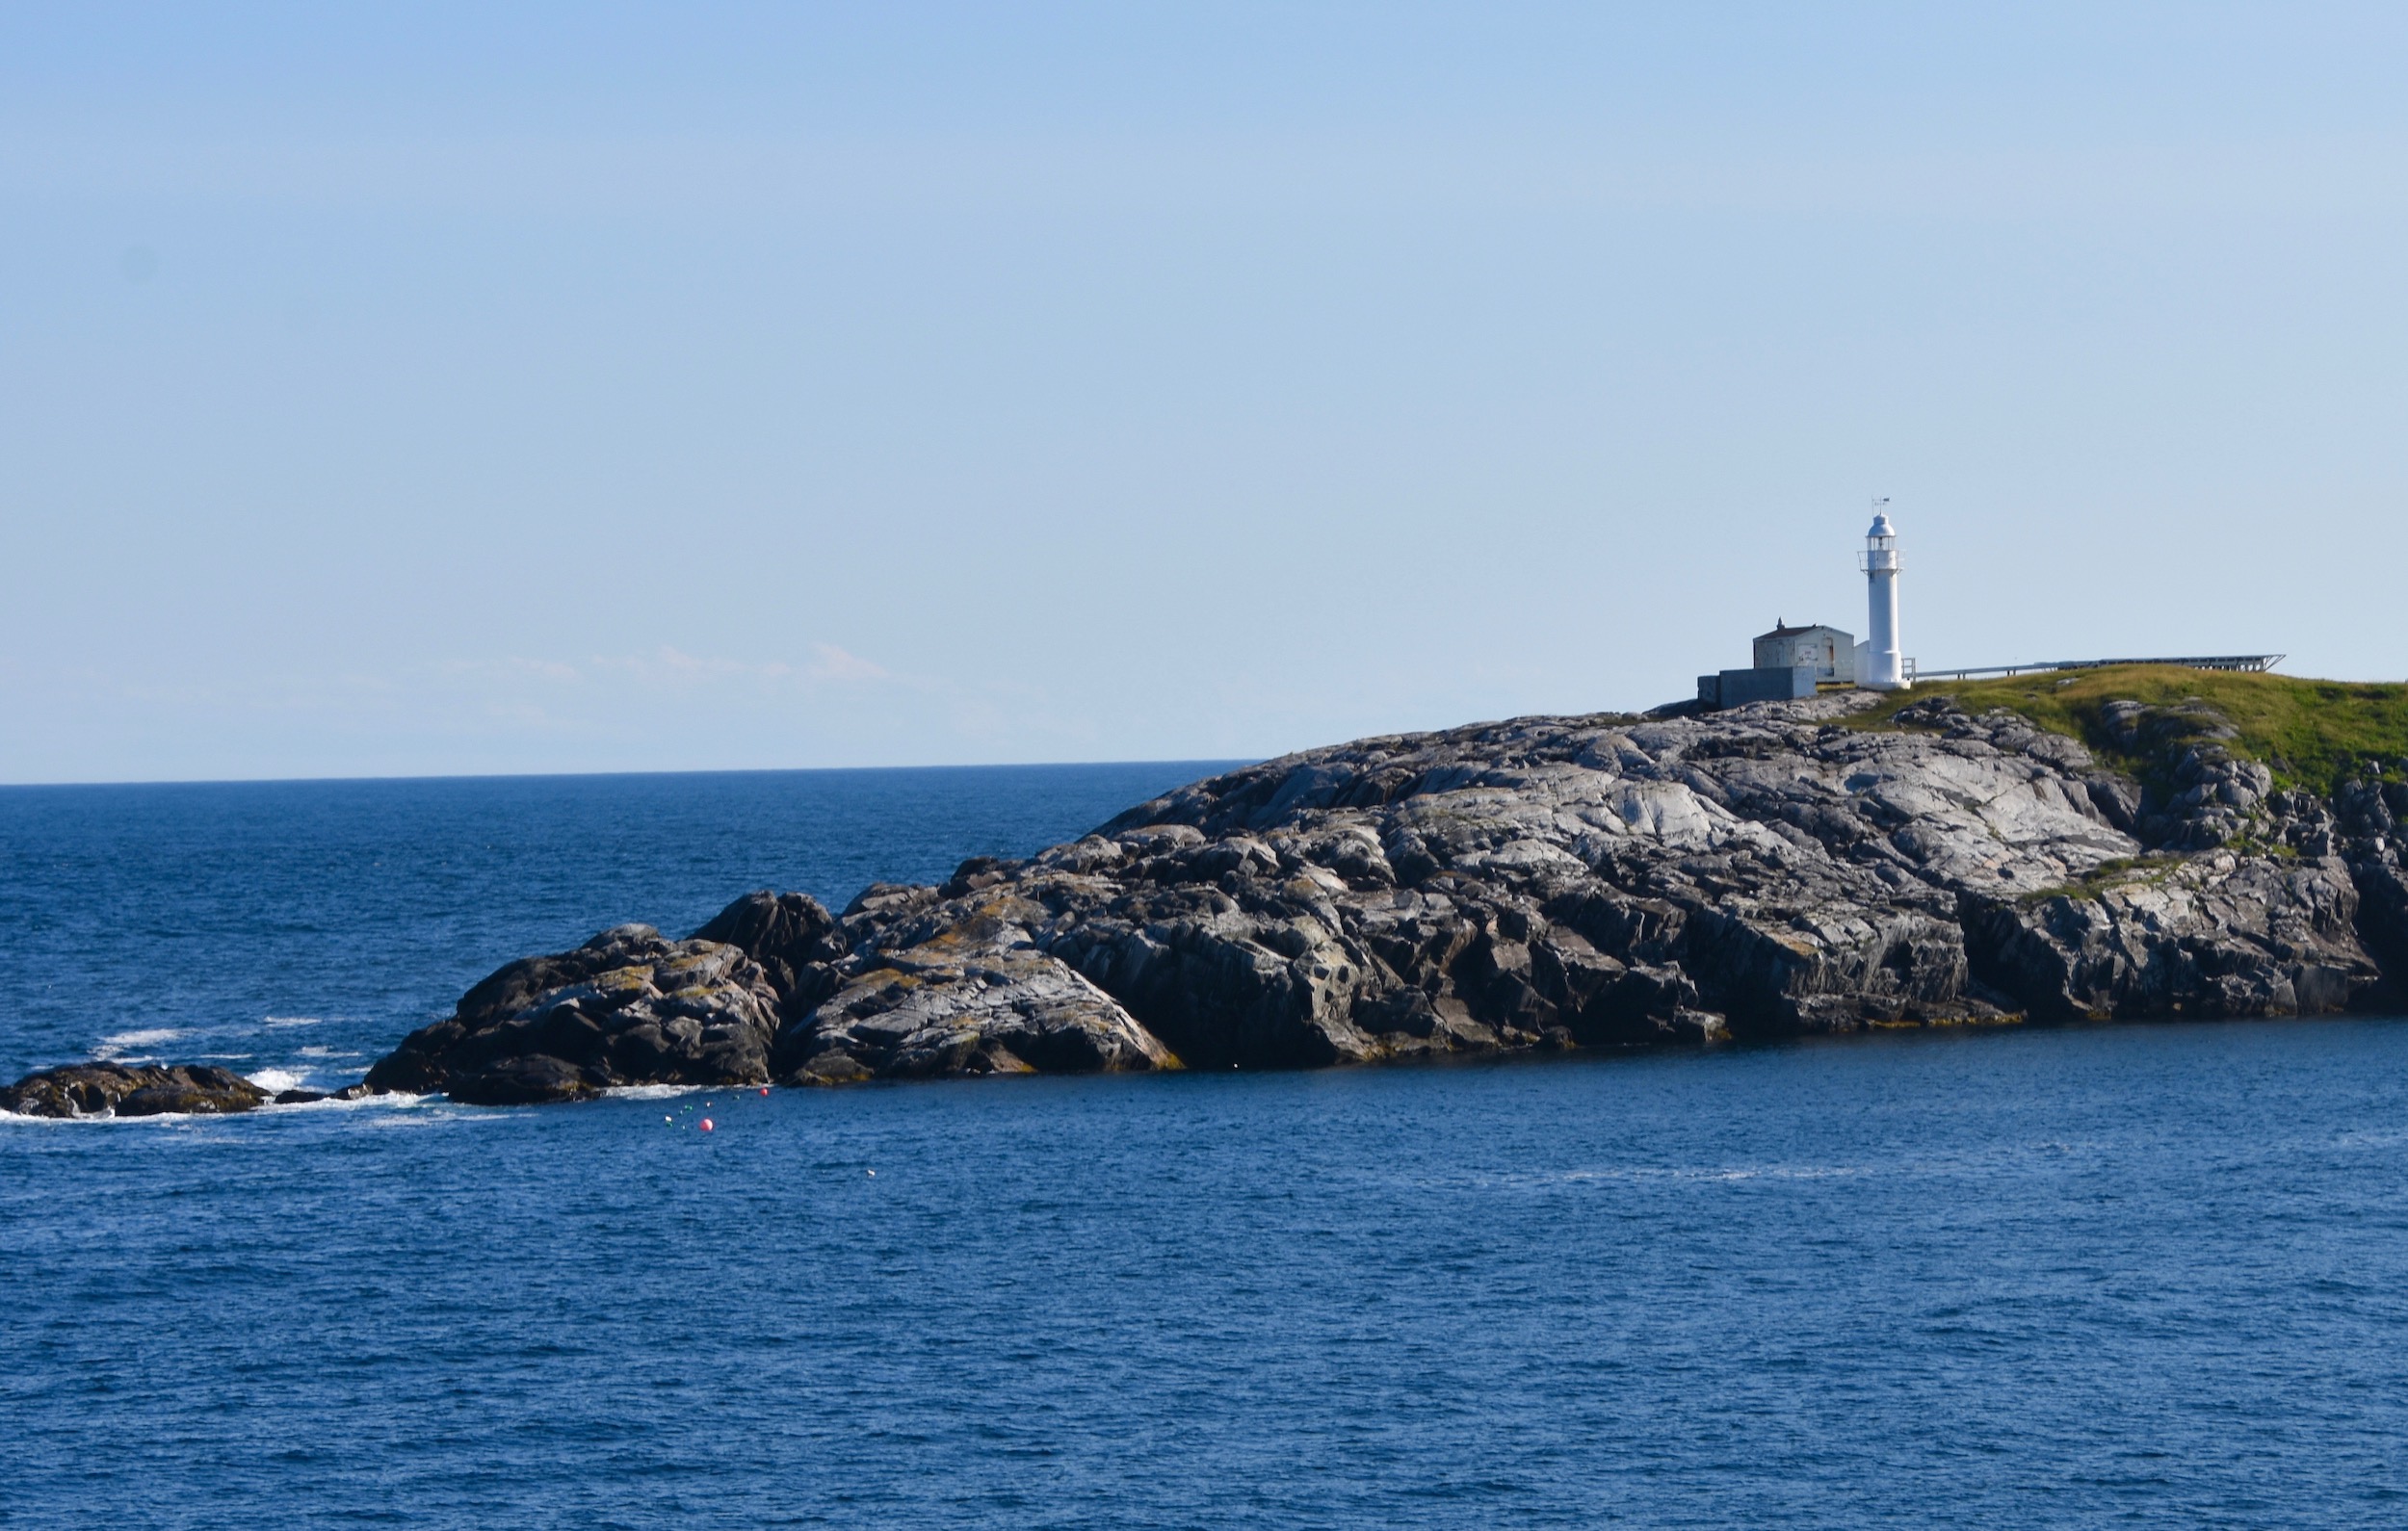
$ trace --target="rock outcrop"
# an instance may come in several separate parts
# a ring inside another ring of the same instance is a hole
[[[2200,703],[2165,709],[2113,701],[2105,708],[2108,729],[2124,752],[2156,762],[2145,784],[2094,773],[2086,785],[2104,816],[2134,835],[2134,852],[2098,864],[2073,885],[2039,897],[2006,898],[1975,884],[1959,887],[1960,912],[1976,975],[2042,1020],[2190,1016],[2213,1018],[2329,1013],[2364,1004],[2382,988],[2382,971],[2361,938],[2359,877],[2311,793],[2272,793],[2272,774],[2264,765],[2235,758],[2225,743],[2238,736],[2229,723]],[[2030,723],[2008,712],[1971,719],[1941,696],[1899,711],[1900,721],[1939,728],[1945,738],[2029,749]],[[2089,755],[2071,740],[2043,735],[2053,750]]]
[[[451,1018],[412,1033],[348,1094],[440,1092],[471,1103],[504,1104],[582,1098],[612,1086],[643,1083],[719,1085],[763,1081],[779,1026],[779,998],[763,967],[741,947],[714,940],[666,941],[650,925],[631,924],[608,930],[574,951],[512,962],[466,993]],[[757,940],[774,941],[785,927],[771,921],[751,929]]]
[[[432,1091],[489,1103],[577,1098],[621,1083],[826,1083],[941,1075],[1292,1067],[1513,1049],[1627,1047],[2012,1020],[2308,1015],[2369,1005],[2408,960],[2408,877],[2395,838],[2404,789],[2370,775],[2332,797],[2276,790],[2267,767],[2234,754],[2231,726],[2204,706],[2110,705],[2106,725],[2133,776],[2104,766],[2083,744],[2005,711],[1971,716],[1945,695],[1920,699],[1880,729],[1854,726],[1871,694],[1844,693],[1712,714],[1528,719],[1317,749],[1191,785],[1025,861],[971,860],[941,887],[874,885],[836,917],[802,894],[747,894],[683,943],[622,926],[572,952],[511,963],[463,997],[455,1017],[412,1035],[356,1089]]]
[[[2340,855],[2349,869],[2360,897],[2358,930],[2367,947],[2395,979],[2392,1001],[2408,1007],[2408,848],[2401,844],[2399,825],[2408,816],[2408,782],[2385,782],[2368,774],[2343,784],[2328,805],[2306,793],[2278,794],[2274,804],[2284,817],[2286,840],[2302,854],[2327,859]],[[2408,761],[2402,761],[2398,768],[2408,775]]]
[[[0,1109],[22,1115],[60,1118],[88,1117],[135,1117],[170,1114],[225,1114],[249,1111],[271,1101],[270,1093],[230,1071],[211,1066],[127,1066],[104,1061],[71,1065],[29,1075],[15,1084],[0,1090]]]
[[[2383,801],[2353,798],[2349,825],[2227,749],[2231,729],[2200,709],[2118,709],[2112,724],[2163,766],[2147,782],[2103,768],[2082,744],[2003,712],[1974,718],[1935,696],[1900,713],[1901,731],[1850,728],[1861,693],[1690,716],[1536,719],[1320,749],[1192,785],[1022,863],[974,859],[942,887],[873,886],[838,918],[799,895],[747,895],[695,936],[740,947],[771,979],[781,1020],[765,1077],[795,1084],[949,1074],[1297,1066],[1512,1048],[1626,1046],[2017,1019],[2313,1014],[2366,1002],[2382,976],[2360,939],[2362,874],[2342,851],[2367,845]],[[2383,915],[2408,942],[2408,878],[2398,879]]]
[[[1043,908],[1004,893],[933,911],[934,918],[900,921],[879,931],[840,989],[788,1030],[775,1058],[780,1077],[798,1082],[839,1082],[879,1076],[904,1077],[951,1074],[1139,1071],[1178,1066],[1167,1048],[1090,980],[1037,947],[1030,927],[1047,918]]]

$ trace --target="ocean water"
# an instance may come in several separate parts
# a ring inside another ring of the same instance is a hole
[[[942,881],[968,855],[1026,854],[1081,834],[1129,806],[1236,763],[1189,762],[1130,765],[0,789],[0,925],[12,976],[0,997],[0,1077],[87,1056],[216,1062],[247,1074],[270,1068],[319,1088],[349,1082],[408,1030],[445,1016],[468,986],[515,956],[565,949],[616,923],[637,920],[682,938],[745,891],[764,887],[809,892],[836,910],[872,881]]]
[[[981,1080],[822,1092],[640,1092],[583,1106],[499,1110],[391,1102],[118,1123],[0,1122],[0,1525],[1409,1526],[2391,1526],[2408,1522],[2408,1025],[2360,1020],[1889,1036],[1777,1047],[1290,1074]],[[1035,849],[1206,767],[1176,766],[0,791],[0,1071],[104,1052],[197,1058],[336,1084],[500,961],[631,918],[687,929],[748,886],[801,886],[837,901],[873,877],[939,877],[961,855]]]

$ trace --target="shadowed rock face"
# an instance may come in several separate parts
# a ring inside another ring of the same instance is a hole
[[[503,968],[463,996],[454,1017],[412,1033],[348,1094],[440,1091],[465,1103],[502,1104],[582,1098],[611,1086],[641,1083],[717,1085],[766,1082],[769,1054],[778,1029],[778,998],[761,965],[738,946],[710,941],[666,942],[650,925],[621,925],[571,952],[521,960]],[[772,923],[762,927],[767,940],[782,929]]]
[[[269,1092],[229,1071],[210,1066],[138,1067],[107,1063],[87,1063],[36,1073],[0,1092],[0,1108],[22,1115],[63,1118],[92,1116],[133,1117],[174,1113],[225,1114],[250,1110],[270,1101]]]
[[[722,943],[740,947],[760,966],[783,1014],[801,1015],[833,993],[836,981],[832,967],[846,952],[832,918],[817,900],[800,894],[780,895],[766,890],[742,896],[694,934],[694,941]]]
[[[567,1099],[624,1082],[810,1083],[965,1074],[1296,1066],[1503,1049],[1650,1045],[2007,1019],[2316,1014],[2370,1002],[2387,962],[2408,958],[2408,890],[2388,787],[2355,782],[2333,799],[2272,791],[2264,769],[2225,751],[2229,729],[2202,709],[2124,708],[2109,719],[2161,765],[2148,788],[2099,766],[2082,745],[2004,712],[1971,718],[1937,695],[1900,713],[1910,732],[1855,731],[1841,721],[1874,699],[1852,692],[1690,717],[1545,718],[1366,740],[1289,757],[1187,787],[1022,863],[973,859],[941,887],[872,886],[837,918],[801,894],[747,894],[685,943],[624,926],[573,952],[510,964],[374,1068],[360,1090],[439,1091],[484,1103]]]

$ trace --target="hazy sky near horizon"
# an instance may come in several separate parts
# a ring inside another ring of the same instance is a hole
[[[1643,707],[1687,694],[1777,617],[1865,626],[1854,556],[1875,492],[1902,530],[1906,649],[1929,667],[2108,654],[2285,651],[2294,674],[2407,676],[2408,9],[2394,5],[1701,6],[1290,4],[0,7],[0,782],[1260,756],[1357,735],[1531,713]]]

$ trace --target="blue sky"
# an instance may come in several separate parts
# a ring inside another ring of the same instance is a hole
[[[0,8],[0,781],[36,781],[1255,756],[1357,735],[1535,712],[1642,707],[1682,695],[1776,617],[1864,626],[1854,555],[1870,493],[1889,494],[1907,556],[1905,647],[1928,667],[2114,653],[2285,650],[2296,674],[2400,678],[2408,476],[2408,9],[2368,6],[686,6]]]

